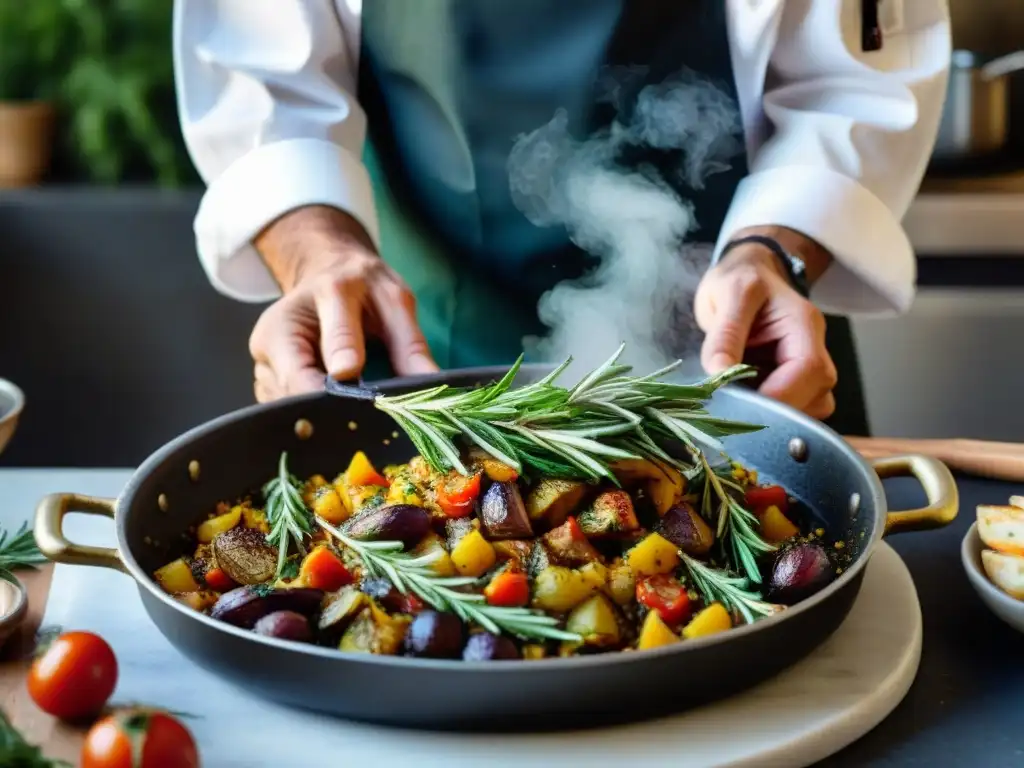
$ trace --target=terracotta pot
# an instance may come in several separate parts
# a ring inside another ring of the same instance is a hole
[[[47,170],[51,159],[54,110],[51,104],[43,102],[0,102],[0,187],[24,187],[38,183]]]

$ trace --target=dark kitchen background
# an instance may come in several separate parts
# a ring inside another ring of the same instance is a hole
[[[202,192],[180,138],[173,89],[170,0],[0,0],[0,261],[0,375],[23,388],[28,401],[17,435],[0,459],[7,466],[133,466],[168,439],[209,418],[253,402],[247,336],[261,308],[224,299],[210,287],[197,261],[191,222]],[[1010,132],[1004,148],[985,157],[933,169],[905,224],[920,255],[921,295],[907,317],[856,322],[873,431],[878,435],[1023,439],[1024,411],[1017,407],[1024,333],[1024,77],[1014,75]],[[1019,0],[952,0],[955,46],[991,57],[1024,48],[1024,17]]]

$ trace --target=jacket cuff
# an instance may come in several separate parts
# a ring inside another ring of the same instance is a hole
[[[245,302],[266,302],[278,298],[282,292],[250,241],[275,220],[292,210],[309,205],[325,205],[340,209],[351,215],[363,225],[375,246],[379,249],[378,223],[369,175],[359,159],[345,149],[331,142],[317,139],[296,139],[271,143],[255,149],[240,158],[209,184],[193,223],[199,259],[212,285],[225,296]]]
[[[833,262],[812,288],[811,298],[823,312],[842,315],[888,315],[906,312],[913,301],[916,282],[916,262],[912,245],[892,211],[877,197],[851,178],[832,170],[806,166],[787,166],[756,172],[741,181],[714,250],[713,263],[717,262],[722,250],[740,229],[755,226],[782,226],[800,232],[816,241],[833,255]]]

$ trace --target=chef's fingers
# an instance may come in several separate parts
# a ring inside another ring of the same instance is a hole
[[[257,401],[262,403],[271,401],[281,396],[280,392],[280,388],[272,368],[266,362],[257,362],[254,367],[254,393]]]
[[[701,363],[708,373],[714,374],[742,361],[747,341],[756,318],[768,299],[768,287],[755,271],[738,270],[718,279],[712,289],[714,293],[707,303],[713,308],[707,321],[706,333],[701,352]]]
[[[813,418],[820,420],[825,420],[835,412],[836,404],[834,393],[830,390],[822,395],[817,399],[811,402],[805,409],[805,413]]]
[[[359,281],[331,281],[323,284],[317,288],[314,295],[317,316],[319,321],[321,354],[328,373],[333,377],[340,380],[353,379],[359,376],[365,364],[365,338],[363,330],[363,315],[366,291],[365,283]]]
[[[324,373],[319,369],[314,340],[316,333],[315,325],[298,316],[293,312],[280,310],[269,314],[279,306],[274,304],[258,322],[253,335],[255,339],[250,345],[254,360],[267,363],[273,370],[278,386],[277,397],[319,390],[323,388]]]
[[[801,299],[785,309],[786,314],[782,324],[782,334],[777,346],[778,367],[768,375],[759,388],[761,393],[805,411],[825,394],[833,389],[837,381],[837,371],[825,346],[825,322],[820,312],[807,301]]]
[[[372,300],[381,324],[381,333],[389,351],[392,366],[396,375],[403,376],[435,372],[440,369],[433,359],[417,320],[415,298],[409,289],[395,276],[387,275],[371,283],[370,290]]]

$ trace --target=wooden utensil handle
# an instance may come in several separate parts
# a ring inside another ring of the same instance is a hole
[[[904,454],[923,454],[941,460],[952,470],[987,478],[1010,482],[1024,482],[1024,444],[962,439],[932,439],[870,438],[847,436],[846,440],[865,458],[876,458]]]

